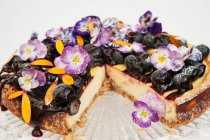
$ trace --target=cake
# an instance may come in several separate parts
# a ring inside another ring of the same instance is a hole
[[[156,122],[160,120],[163,124],[173,128],[181,126],[200,116],[204,112],[208,109],[210,96],[210,76],[209,72],[210,64],[209,48],[205,45],[191,45],[186,40],[162,31],[162,24],[157,22],[157,18],[152,18],[152,13],[148,10],[139,19],[139,23],[133,27],[126,24],[115,18],[108,18],[102,22],[97,16],[88,16],[76,22],[75,27],[61,28],[55,28],[51,29],[46,32],[46,38],[39,42],[37,33],[33,33],[29,41],[21,45],[20,48],[2,68],[0,78],[0,99],[2,111],[8,109],[18,117],[34,128],[32,135],[38,137],[42,135],[41,129],[43,129],[64,135],[72,133],[77,127],[81,127],[85,125],[87,113],[91,108],[98,97],[103,95],[104,91],[114,91],[133,102],[136,108],[131,115],[131,119],[140,127],[145,128],[150,126],[152,122]]]

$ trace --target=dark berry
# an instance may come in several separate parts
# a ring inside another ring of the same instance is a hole
[[[141,43],[143,39],[144,35],[140,33],[137,33],[135,38],[134,41],[135,42]]]
[[[117,51],[114,51],[113,54],[113,59],[116,63],[117,64],[122,64],[124,61],[123,54],[122,56],[121,52]]]
[[[79,108],[81,103],[79,99],[74,99],[74,100],[70,102],[70,103],[67,107],[68,111],[70,115],[74,115],[78,113],[77,112],[79,111]]]
[[[33,34],[32,32],[31,39],[32,40],[38,39],[38,33],[34,32]]]
[[[132,76],[138,79],[143,73],[143,70],[140,64],[137,63],[133,65],[128,67],[127,70]]]
[[[141,62],[145,61],[145,60],[149,55],[143,52],[139,52],[141,53],[138,53],[135,55],[137,59],[138,62]]]
[[[195,61],[190,59],[186,59],[184,62],[186,66],[192,66],[198,63],[198,62]]]
[[[13,67],[16,72],[22,68],[23,67],[23,63],[22,59],[18,56],[14,56],[14,59],[13,57],[12,63]]]
[[[32,136],[36,137],[40,137],[43,136],[43,133],[37,125],[33,130],[32,132]]]
[[[133,66],[136,62],[137,60],[135,56],[133,55],[129,55],[125,58],[124,63],[127,67],[129,67]]]
[[[47,80],[49,84],[52,83],[56,80],[57,76],[53,74],[47,73],[46,74]]]
[[[173,79],[173,83],[175,88],[179,90],[179,92],[182,92],[183,93],[193,88],[191,80],[188,76],[181,73],[176,75],[175,75]]]
[[[7,72],[10,73],[14,71],[12,70],[14,70],[12,65],[4,65],[2,70],[3,72]]]
[[[145,46],[149,47],[153,47],[154,43],[155,43],[155,39],[153,35],[149,34],[146,34],[143,38],[142,42]]]
[[[209,47],[205,45],[202,44],[195,47],[200,51],[201,51],[202,54],[204,58],[208,56],[209,54]]]
[[[53,93],[54,99],[52,103],[53,105],[66,106],[66,104],[68,104],[70,100],[76,97],[77,97],[77,96],[73,88],[72,87],[72,86],[65,84],[59,84],[55,89]]]
[[[157,70],[153,72],[151,76],[151,78],[152,86],[157,90],[162,93],[165,91],[170,87],[171,87],[171,86],[173,82],[172,83],[172,78],[170,74],[166,71],[162,70]]]

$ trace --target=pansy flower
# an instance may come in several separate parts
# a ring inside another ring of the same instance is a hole
[[[118,47],[117,50],[118,50],[124,53],[128,53],[133,51],[138,53],[139,52],[144,52],[143,45],[143,44],[135,42],[133,42],[130,46],[126,45]]]
[[[30,40],[26,43],[21,45],[20,48],[19,52],[21,59],[25,61],[29,59],[32,61],[36,59],[43,58],[45,57],[47,53],[47,49],[46,46],[37,39],[33,39],[35,40]]]
[[[68,27],[70,28],[65,29],[63,33],[63,34],[60,35],[59,38],[61,40],[67,45],[65,46],[69,45],[72,46],[70,45],[75,45],[76,43],[76,34],[73,27]]]
[[[43,86],[46,82],[46,77],[44,73],[40,71],[38,71],[34,69],[26,69],[28,70],[23,70],[22,73],[22,77],[19,77],[18,80],[19,84],[22,89],[26,91],[30,91],[30,90],[35,88],[39,86]]]
[[[65,47],[61,55],[62,56],[57,57],[54,61],[55,66],[61,68],[65,69],[67,74],[79,74],[83,72],[87,66],[90,61],[90,57],[86,50],[79,46],[80,45],[75,45],[74,47],[70,46]]]
[[[132,115],[133,121],[139,126],[143,128],[147,128],[147,127],[151,126],[151,122],[157,122],[159,120],[158,115],[156,111],[151,109],[147,104],[141,101],[137,101],[133,103],[135,104],[134,105],[136,109],[137,110],[133,112]]]
[[[47,38],[55,38],[61,35],[62,33],[63,35],[64,30],[61,26],[60,28],[53,28],[47,31],[45,35],[46,35]]]
[[[109,30],[103,28],[97,33],[99,34],[94,35],[96,36],[92,38],[90,42],[92,44],[95,46],[99,47],[99,46],[107,44],[110,42],[110,36],[111,38]]]
[[[155,21],[157,21],[157,17],[156,16],[153,20],[152,17],[152,13],[149,11],[145,12],[139,19],[139,21],[140,25],[138,25],[136,30],[141,32],[144,33],[150,32],[150,33],[154,35],[162,32],[162,27],[161,23],[157,22]]]
[[[170,64],[171,60],[170,59],[170,55],[171,51],[165,46],[161,46],[163,47],[159,47],[156,53],[153,53],[151,57],[151,62],[156,69],[161,70],[169,70],[170,68]]]
[[[94,30],[92,31],[96,30],[100,30],[101,26],[101,22],[99,18],[100,17],[94,16],[88,16],[84,18],[83,18],[75,24],[74,29],[77,34],[83,36],[87,36],[91,35],[91,31]]]

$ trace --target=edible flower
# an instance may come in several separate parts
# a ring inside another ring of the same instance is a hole
[[[170,57],[170,50],[166,47],[159,47],[157,50],[157,52],[152,54],[151,58],[151,62],[155,68],[159,69],[157,70],[162,70],[162,69],[166,70],[170,70],[170,63],[171,61],[169,57]]]
[[[65,69],[66,73],[69,74],[79,74],[83,72],[87,66],[90,61],[90,57],[86,50],[79,46],[80,45],[77,45],[73,46],[69,46],[65,47],[63,51],[61,56],[57,57],[54,61],[54,63],[56,67]]]
[[[91,39],[90,43],[93,44],[93,45],[98,47],[102,45],[108,44],[110,41],[111,36],[109,30],[103,28],[97,33],[99,34],[97,34]]]
[[[159,120],[157,112],[153,110],[145,103],[141,101],[138,101],[134,102],[134,105],[136,109],[137,110],[133,112],[132,115],[133,121],[139,126],[143,128],[147,128],[147,127],[151,126],[151,122],[157,122]]]
[[[26,69],[28,70],[23,70],[22,73],[22,77],[19,77],[18,80],[19,84],[22,89],[26,91],[30,91],[30,90],[35,88],[39,86],[43,86],[46,82],[46,77],[44,73],[40,71],[33,69]]]
[[[30,40],[26,43],[21,45],[20,48],[19,52],[21,59],[25,61],[29,59],[32,61],[36,59],[43,58],[45,57],[47,53],[47,49],[46,46],[37,39],[33,39],[35,40]]]
[[[141,25],[137,25],[137,29],[136,30],[141,32],[142,33],[147,33],[149,32],[154,35],[158,34],[162,32],[162,27],[161,23],[157,22],[155,21],[157,21],[157,17],[156,16],[153,20],[152,17],[152,13],[150,11],[146,11],[139,19],[139,24]]]
[[[47,31],[45,35],[46,35],[47,38],[56,38],[62,34],[63,34],[64,30],[61,26],[60,28],[53,28]]]
[[[124,53],[128,53],[133,51],[138,53],[139,52],[144,52],[143,45],[141,43],[133,42],[130,46],[126,45],[118,47],[117,49],[122,52]]]
[[[73,27],[68,27],[70,28],[65,29],[63,33],[63,35],[62,33],[59,37],[61,41],[62,40],[66,45],[67,46],[75,45],[76,43],[76,34]]]

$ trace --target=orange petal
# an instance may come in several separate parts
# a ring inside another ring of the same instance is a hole
[[[53,63],[51,61],[44,59],[38,59],[40,60],[36,60],[30,63],[30,65],[34,65],[47,66],[53,66]]]
[[[168,34],[170,42],[176,46],[178,47],[182,46],[182,44],[180,40],[177,40],[175,37],[177,36],[169,35]]]
[[[84,41],[82,37],[81,36],[77,36],[76,38],[78,45],[82,47],[84,45]]]
[[[56,42],[56,49],[60,55],[61,54],[62,54],[64,47],[63,42],[59,39],[57,39]]]
[[[18,91],[16,92],[15,92],[9,95],[8,99],[12,99],[17,97],[23,94],[25,92],[23,91]]]
[[[96,74],[100,69],[100,67],[98,65],[97,67],[91,68],[90,73],[92,77],[96,75]]]
[[[53,93],[57,85],[58,81],[58,80],[57,78],[54,82],[48,89],[45,96],[45,105],[48,105],[52,102],[53,98]]]
[[[119,40],[113,40],[112,42],[118,45],[123,46],[130,46],[131,44],[127,42]]]
[[[151,55],[152,54],[157,52],[157,49],[151,49],[147,51],[147,54]]]
[[[65,74],[65,70],[61,68],[53,67],[54,68],[50,68],[46,70],[48,72],[52,74]]]
[[[91,31],[93,29],[94,25],[93,21],[91,20],[90,19],[88,27],[89,31]]]
[[[113,67],[121,71],[125,71],[127,67],[123,64],[117,64],[119,65],[114,65]]]
[[[31,119],[31,109],[30,100],[27,94],[25,92],[22,97],[22,108],[21,106],[23,120],[27,123],[29,124]]]
[[[63,83],[70,85],[73,85],[74,83],[74,78],[73,80],[72,76],[68,75],[63,75],[62,78]]]
[[[117,26],[120,30],[123,26],[123,23],[122,22],[118,22],[117,25]]]

